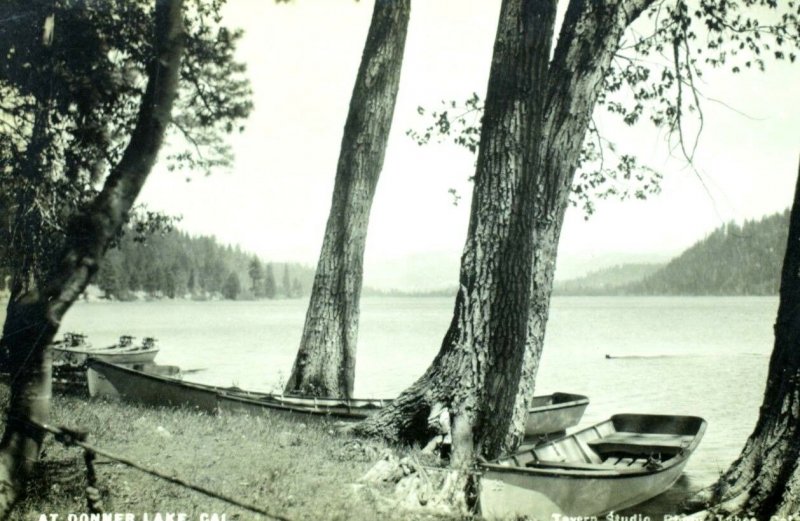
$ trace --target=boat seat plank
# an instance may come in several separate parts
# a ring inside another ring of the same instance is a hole
[[[655,453],[670,454],[677,454],[685,447],[691,443],[692,436],[676,434],[647,434],[616,432],[605,437],[587,442],[589,446],[600,455],[617,454],[632,455],[646,455]]]
[[[613,456],[610,456],[602,462],[602,465],[608,467],[613,467],[617,465],[622,458],[617,457]]]
[[[624,458],[618,461],[618,466],[626,468],[644,468],[647,464],[647,460],[639,458]]]

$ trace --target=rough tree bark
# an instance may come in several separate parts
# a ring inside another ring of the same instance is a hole
[[[377,0],[354,88],[341,146],[331,206],[299,349],[285,392],[350,398],[354,386],[356,348],[364,252],[370,210],[378,179],[382,168],[398,90],[410,10],[410,0]]]
[[[770,361],[765,393],[758,421],[741,454],[715,485],[703,491],[689,503],[691,507],[706,507],[709,519],[789,519],[800,510],[800,496],[797,492],[800,486],[800,169],[791,212],[788,239],[781,278],[779,307],[774,328],[775,340]]]
[[[595,2],[590,0],[570,0],[552,60],[550,56],[557,1],[505,0],[502,4],[486,101],[468,235],[461,262],[460,286],[451,323],[437,356],[423,376],[384,410],[353,428],[358,433],[423,444],[435,433],[429,418],[448,410],[453,443],[453,465],[460,466],[473,462],[476,455],[495,457],[503,448],[512,449],[520,439],[544,339],[559,236],[579,153],[602,82],[625,29],[653,0]]]
[[[8,304],[2,340],[10,355],[11,389],[4,434],[0,446],[0,518],[6,518],[19,496],[38,458],[44,434],[30,425],[29,419],[43,424],[48,421],[51,390],[51,353],[49,347],[65,313],[87,286],[112,238],[121,228],[157,157],[170,116],[178,82],[178,75],[182,50],[182,0],[157,0],[155,12],[155,55],[148,68],[148,83],[142,99],[136,126],[120,162],[112,169],[101,191],[92,203],[70,223],[63,252],[52,252],[60,256],[59,266],[38,285],[14,294]]]

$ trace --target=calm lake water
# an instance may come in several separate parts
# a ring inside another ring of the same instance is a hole
[[[763,394],[778,298],[554,297],[545,349],[537,383],[537,395],[560,391],[589,394],[591,401],[583,423],[595,422],[621,412],[688,414],[702,416],[710,423],[704,439],[690,462],[679,488],[695,488],[712,482],[738,454],[755,423]],[[158,337],[162,349],[156,361],[202,371],[186,375],[186,380],[264,390],[278,389],[290,371],[301,333],[306,305],[306,300],[246,302],[187,302],[79,303],[68,314],[61,330],[87,333],[94,345],[112,344],[120,334]],[[423,372],[435,354],[451,317],[453,300],[448,298],[363,298],[357,369],[356,394],[363,397],[395,396]],[[606,354],[633,358],[605,359]]]

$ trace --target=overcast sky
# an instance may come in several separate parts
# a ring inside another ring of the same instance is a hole
[[[270,260],[315,264],[327,217],[343,126],[372,10],[372,2],[345,0],[298,0],[288,5],[262,0],[230,0],[226,13],[227,24],[246,30],[238,56],[247,63],[254,90],[255,109],[244,133],[233,138],[236,161],[231,171],[185,181],[185,176],[156,169],[140,198],[152,208],[183,216],[181,227],[190,232],[216,235],[222,242],[235,243]],[[560,247],[558,278],[570,277],[628,256],[632,259],[664,259],[679,252],[725,221],[757,217],[784,209],[790,204],[800,153],[800,66],[770,64],[766,73],[709,73],[701,87],[707,96],[725,102],[747,116],[712,101],[705,104],[705,123],[696,162],[706,187],[681,160],[671,159],[665,139],[645,123],[630,131],[602,117],[604,132],[625,149],[664,174],[663,193],[645,202],[604,202],[588,222],[577,209],[569,209]],[[373,207],[366,254],[365,283],[380,286],[397,285],[386,272],[411,258],[449,259],[448,270],[454,270],[466,235],[473,159],[468,152],[449,145],[417,146],[404,133],[422,123],[415,111],[419,105],[433,107],[443,99],[464,99],[473,92],[485,93],[500,1],[480,0],[413,0],[398,102],[384,168]],[[464,198],[454,207],[447,189],[455,187]],[[433,286],[456,285],[456,271],[451,278]]]

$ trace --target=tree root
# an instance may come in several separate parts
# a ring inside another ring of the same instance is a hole
[[[797,474],[797,465],[791,457],[788,462],[783,447],[773,444],[761,444],[755,445],[749,440],[743,454],[714,484],[701,490],[683,504],[683,512],[696,512],[700,519],[746,519],[769,518],[787,508],[793,513],[796,509],[796,502],[787,499],[787,493],[793,475]],[[791,465],[795,468],[788,474],[786,465]]]
[[[745,512],[746,506],[750,498],[750,493],[744,492],[736,496],[721,503],[716,504],[709,508],[692,513],[689,518],[693,521],[709,521],[721,519],[755,519],[754,514]]]
[[[716,484],[697,491],[694,495],[685,500],[681,506],[681,510],[687,513],[704,511],[710,507],[716,497],[718,497]]]
[[[389,510],[395,510],[399,507],[413,511],[436,515],[450,515],[465,516],[470,514],[466,492],[470,477],[468,473],[446,468],[439,468],[422,465],[416,457],[408,456],[400,458],[388,449],[371,469],[360,480],[360,488],[373,497],[379,505]]]
[[[753,488],[757,486],[757,481],[751,480],[745,484],[739,484],[734,488],[733,484],[725,482],[723,477],[720,481],[699,491],[693,496],[684,502],[682,510],[687,513],[691,513],[689,518],[693,521],[709,521],[721,519],[756,519],[756,515],[751,510],[753,505],[751,504]]]

